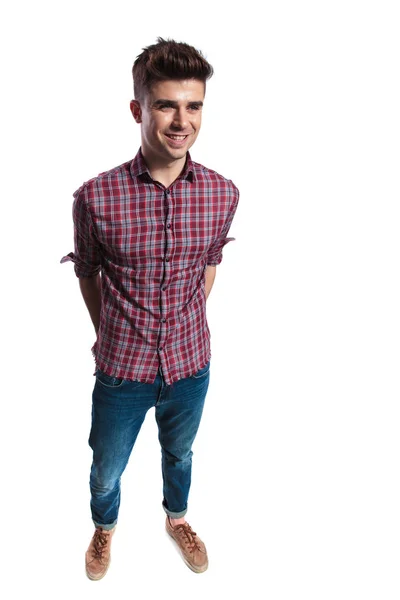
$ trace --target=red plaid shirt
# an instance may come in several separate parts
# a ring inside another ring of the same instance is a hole
[[[222,261],[222,247],[233,238],[227,237],[239,200],[239,191],[231,181],[191,160],[189,153],[182,174],[167,188],[151,178],[140,149],[134,160],[125,163],[88,181],[74,193],[73,211],[75,252],[63,257],[60,262],[73,261],[77,277],[89,277],[101,272],[101,304],[100,325],[96,341],[92,349],[97,368],[112,376],[149,383],[154,382],[160,364],[167,384],[192,375],[204,366],[210,358],[210,334],[206,318],[205,271],[207,265],[217,265]]]

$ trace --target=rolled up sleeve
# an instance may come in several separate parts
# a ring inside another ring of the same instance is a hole
[[[91,277],[97,275],[101,269],[101,252],[95,234],[93,224],[86,201],[87,190],[84,186],[74,193],[73,211],[74,233],[74,241],[75,251],[70,253],[62,258],[60,262],[63,263],[70,261],[74,263],[75,273],[77,277]]]
[[[230,242],[236,239],[233,237],[226,237],[229,231],[234,217],[237,209],[239,198],[239,191],[234,185],[234,198],[229,211],[228,216],[226,220],[220,235],[210,248],[207,254],[207,265],[215,266],[221,263],[222,259],[222,251],[225,245]]]

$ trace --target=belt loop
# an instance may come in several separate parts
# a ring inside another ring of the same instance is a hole
[[[159,404],[165,386],[165,382],[161,366],[160,364],[158,371],[159,376],[160,374],[161,384],[159,390],[158,398],[156,404]]]

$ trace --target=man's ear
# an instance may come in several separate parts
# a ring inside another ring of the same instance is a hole
[[[134,118],[137,124],[142,122],[142,114],[141,107],[139,101],[135,100],[131,100],[130,105],[130,109]]]

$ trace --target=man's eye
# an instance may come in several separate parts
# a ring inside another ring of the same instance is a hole
[[[191,105],[190,107],[189,105],[189,110],[193,110],[197,111],[200,110],[200,106],[198,105]]]

